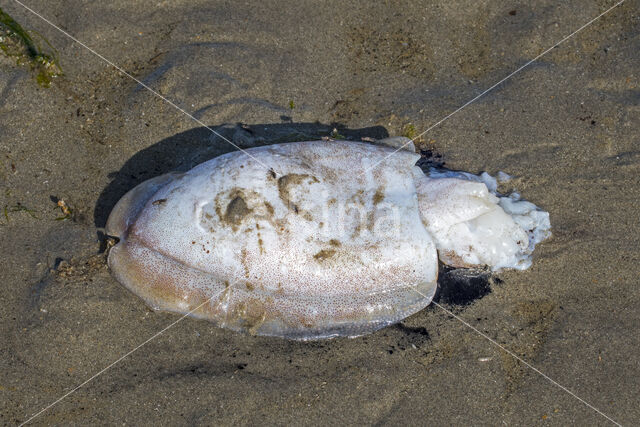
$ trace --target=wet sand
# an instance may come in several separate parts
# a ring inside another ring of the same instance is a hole
[[[200,120],[244,147],[325,136],[335,129],[352,139],[420,133],[615,3],[610,1],[568,2],[349,2],[203,2],[183,1],[86,3],[75,0],[57,3],[37,0],[28,5]],[[638,422],[640,234],[638,230],[640,190],[639,1],[627,0],[624,4],[420,138],[419,149],[439,154],[447,167],[472,171],[505,172],[515,177],[501,189],[515,189],[551,214],[553,237],[539,246],[529,271],[496,273],[470,300],[440,299],[446,308],[619,423]],[[56,50],[64,74],[44,89],[30,68],[0,54],[0,283],[0,424],[13,425],[24,421],[179,318],[175,315],[154,312],[110,277],[104,258],[104,221],[116,199],[139,182],[169,170],[181,170],[234,148],[11,0],[0,7],[26,29],[42,34]],[[306,343],[240,335],[203,322],[186,318],[32,421],[36,424],[398,424],[609,424],[608,420],[441,309],[432,305],[398,325],[361,338]],[[55,203],[61,199],[72,209],[68,219]]]

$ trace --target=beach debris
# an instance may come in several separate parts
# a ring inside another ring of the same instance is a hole
[[[112,210],[105,232],[119,241],[108,253],[108,264],[115,278],[156,310],[171,311],[207,319],[223,327],[253,334],[304,340],[362,335],[398,322],[430,304],[437,288],[438,260],[454,267],[475,267],[496,270],[503,268],[527,269],[536,244],[550,235],[549,215],[521,198],[498,195],[492,177],[432,168],[425,172],[416,165],[421,156],[412,149],[398,149],[410,141],[406,136],[366,142],[330,140],[274,144],[226,154],[199,165],[185,173],[171,173],[148,180],[129,191]]]
[[[56,220],[67,220],[71,218],[72,216],[72,211],[71,209],[63,199],[58,199],[56,204],[61,210],[63,214],[63,216],[57,217]]]
[[[70,219],[74,219],[74,211],[69,204],[65,200],[52,195],[50,199],[55,205],[54,209],[60,209],[62,215],[54,219],[57,221],[65,221]]]
[[[341,140],[345,139],[345,136],[339,133],[339,131],[337,128],[333,128],[332,133],[331,131],[330,138],[332,139]]]

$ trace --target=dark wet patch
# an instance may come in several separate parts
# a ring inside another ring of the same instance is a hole
[[[362,26],[354,28],[348,32],[351,62],[356,72],[378,72],[381,67],[393,72],[405,73],[414,77],[422,79],[430,79],[433,75],[435,70],[430,46],[422,40],[403,28],[386,28],[377,29],[370,26]]]
[[[540,300],[526,301],[522,301],[517,304],[513,311],[513,314],[524,322],[529,325],[533,325],[546,322],[554,317],[554,313],[557,305],[552,301],[548,299],[538,299]]]
[[[403,323],[399,323],[393,326],[402,332],[407,335],[412,337],[419,336],[423,337],[428,340],[429,334],[426,328],[422,327],[414,327],[408,326]]]
[[[417,326],[407,326],[404,322],[400,322],[386,329],[383,329],[380,334],[385,337],[389,337],[393,344],[389,343],[386,350],[389,355],[393,355],[394,353],[401,352],[412,349],[417,349],[428,343],[431,339],[429,333],[426,328]]]
[[[237,364],[227,362],[223,364],[209,365],[205,363],[201,363],[179,367],[172,367],[171,369],[161,370],[155,375],[158,380],[163,381],[176,378],[193,377],[199,378],[203,377],[207,378],[220,376],[230,372],[234,372],[237,368]]]
[[[483,297],[491,292],[491,276],[490,272],[471,269],[452,268],[441,265],[438,280],[438,288],[434,297],[435,302],[453,305],[467,305]]]
[[[43,292],[48,286],[55,282],[55,276],[52,275],[58,267],[63,260],[62,258],[55,258],[53,269],[48,270],[40,280],[32,286],[30,290],[29,301],[29,306],[34,310],[39,307],[40,303],[40,299]]]

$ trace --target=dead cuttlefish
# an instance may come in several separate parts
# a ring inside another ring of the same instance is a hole
[[[120,240],[109,252],[108,264],[116,279],[155,309],[183,313],[212,321],[222,327],[254,334],[306,340],[366,334],[401,320],[427,306],[435,295],[439,256],[443,263],[457,267],[528,268],[535,245],[550,235],[549,215],[515,194],[507,197],[498,196],[490,176],[478,176],[462,172],[423,171],[415,164],[421,156],[410,150],[396,151],[392,146],[411,142],[406,138],[392,138],[371,143],[329,140],[278,144],[229,153],[201,164],[185,173],[171,173],[147,180],[127,193],[117,204],[109,217],[106,232]]]

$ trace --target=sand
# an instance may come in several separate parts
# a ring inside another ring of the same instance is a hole
[[[205,123],[244,147],[330,135],[333,129],[352,139],[420,133],[615,3],[611,1],[528,2],[448,1],[209,2],[184,0],[147,2],[28,1],[28,5],[198,119],[198,124],[11,0],[1,8],[26,29],[41,34],[56,50],[64,75],[43,88],[30,68],[0,54],[0,286],[0,424],[14,425],[25,420],[179,319],[177,315],[153,312],[112,278],[105,264],[103,224],[115,201],[135,184],[169,170],[182,170],[234,148],[202,127]],[[640,234],[638,230],[640,190],[639,1],[628,1],[420,138],[418,146],[454,169],[507,173],[515,177],[502,190],[518,189],[523,196],[550,212],[554,236],[537,248],[532,268],[524,272],[503,272],[476,280],[466,305],[449,290],[439,302],[460,319],[433,305],[395,326],[361,338],[306,343],[240,335],[205,322],[185,318],[32,421],[36,424],[398,424],[609,424],[606,418],[490,342],[488,336],[620,424],[638,422]],[[67,217],[56,204],[61,198],[72,211]]]

